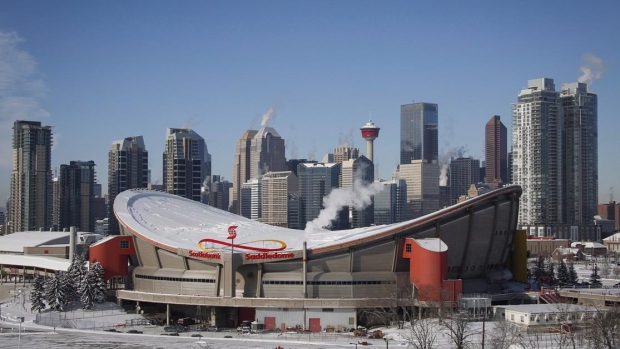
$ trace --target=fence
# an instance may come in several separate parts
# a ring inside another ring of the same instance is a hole
[[[147,319],[142,318],[120,319],[115,322],[110,322],[108,317],[113,316],[129,316],[124,310],[112,310],[96,310],[65,312],[48,312],[36,314],[36,318],[35,323],[43,326],[69,328],[86,329],[100,329],[113,328],[119,326],[131,326],[146,325],[150,324]],[[98,321],[97,318],[104,319],[108,321]]]

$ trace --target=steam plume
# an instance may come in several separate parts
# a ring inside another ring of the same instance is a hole
[[[361,178],[355,177],[352,188],[337,188],[332,190],[327,196],[323,198],[323,208],[320,212],[318,217],[312,221],[307,223],[305,230],[306,240],[312,232],[316,230],[321,230],[325,227],[331,226],[331,222],[336,218],[339,211],[345,207],[351,206],[356,210],[360,210],[365,208],[371,204],[373,196],[382,191],[385,186],[379,182],[365,183]]]
[[[439,155],[440,171],[440,175],[439,182],[440,186],[448,186],[448,179],[447,170],[448,172],[450,162],[452,158],[460,158],[464,157],[467,150],[467,146],[460,146],[458,147],[452,147],[448,149],[445,153],[443,152]]]
[[[261,128],[263,128],[267,126],[270,120],[274,115],[275,110],[273,106],[272,106],[262,115],[261,126]]]
[[[593,81],[601,78],[606,69],[606,66],[602,59],[592,54],[589,53],[582,56],[583,63],[580,68],[582,75],[578,78],[578,82],[583,83],[590,85]]]

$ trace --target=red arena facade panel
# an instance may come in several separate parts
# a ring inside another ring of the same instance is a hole
[[[130,239],[135,250],[132,260],[136,264],[129,276],[131,288],[116,291],[120,302],[133,303],[142,308],[149,307],[165,309],[168,314],[183,313],[221,327],[235,326],[244,320],[287,327],[296,326],[314,330],[328,326],[356,327],[365,307],[392,304],[395,289],[404,282],[413,285],[420,303],[439,299],[455,299],[462,293],[502,292],[502,284],[494,282],[492,275],[512,275],[510,268],[521,188],[517,186],[508,186],[413,220],[399,223],[340,231],[302,231],[267,225],[193,201],[159,191],[131,190],[118,195],[114,204],[114,212],[119,222],[122,238]],[[118,243],[104,243],[94,256],[118,252]]]

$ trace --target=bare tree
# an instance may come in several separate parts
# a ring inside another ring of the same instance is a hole
[[[587,321],[587,338],[590,345],[589,347],[595,349],[613,349],[620,345],[620,333],[618,333],[620,329],[620,308],[617,306],[610,307],[594,306],[596,310],[588,314],[586,321]]]
[[[559,324],[554,330],[555,335],[554,339],[561,348],[571,348],[576,349],[581,347],[578,344],[577,328],[573,326],[574,322],[578,320],[576,317],[578,316],[572,304],[562,303],[555,303],[556,320]]]
[[[439,320],[435,318],[428,318],[420,319],[412,318],[410,322],[410,328],[404,335],[407,344],[415,349],[433,349],[438,347],[437,338],[439,334],[440,324]]]
[[[473,339],[480,334],[479,330],[475,329],[465,315],[453,312],[448,318],[440,318],[441,327],[448,332],[447,334],[454,345],[456,349],[468,349],[473,347]]]
[[[490,331],[489,340],[490,347],[496,349],[506,349],[513,348],[519,345],[524,346],[522,335],[523,329],[517,325],[513,323],[509,322],[504,319],[500,319],[494,323],[494,327],[492,331]]]

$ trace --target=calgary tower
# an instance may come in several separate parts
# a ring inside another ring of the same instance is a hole
[[[362,136],[367,142],[367,156],[369,160],[373,161],[373,144],[374,140],[378,137],[380,128],[375,125],[370,119],[361,129]]]

